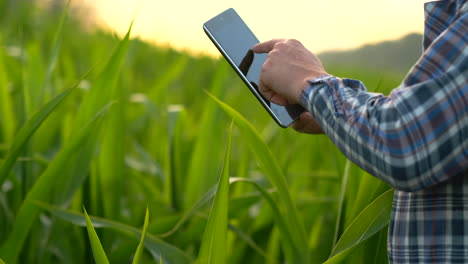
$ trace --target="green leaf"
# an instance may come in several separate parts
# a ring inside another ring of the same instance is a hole
[[[26,144],[34,133],[46,119],[57,107],[73,90],[79,83],[59,94],[51,100],[35,113],[25,124],[20,130],[17,135],[9,151],[5,160],[2,164],[0,168],[0,186],[1,186],[9,174],[17,159],[23,150]]]
[[[178,58],[173,60],[170,65],[166,65],[162,70],[165,72],[159,77],[156,84],[155,82],[155,87],[153,87],[149,93],[151,100],[157,104],[162,104],[163,98],[167,97],[167,87],[169,87],[171,83],[178,79],[181,75],[185,69],[190,57],[182,55]]]
[[[126,126],[125,111],[126,103],[125,86],[117,84],[120,69],[128,49],[131,27],[110,60],[106,68],[99,77],[93,90],[101,94],[95,94],[96,97],[102,97],[101,93],[105,93],[108,97],[102,99],[119,102],[115,107],[104,124],[102,133],[103,135],[102,145],[100,151],[98,166],[98,186],[96,186],[99,194],[107,199],[101,199],[94,197],[94,201],[101,201],[104,211],[102,215],[114,219],[119,217],[119,208],[121,195],[125,187],[125,150]],[[91,174],[92,177],[97,175]]]
[[[165,263],[172,264],[184,264],[192,263],[192,259],[181,250],[168,243],[165,242],[151,234],[147,233],[144,241],[146,249],[151,253],[154,259],[159,259],[161,255]],[[125,235],[130,235],[135,239],[141,238],[142,234],[141,230],[131,226],[118,222],[101,218],[99,217],[90,216],[94,227],[97,228],[109,228],[120,232]],[[81,214],[67,210],[41,202],[35,200],[35,204],[48,211],[55,216],[79,226],[86,226],[86,222],[85,217]]]
[[[34,205],[31,201],[35,200],[46,201],[51,197],[50,192],[60,177],[63,177],[63,172],[68,170],[68,168],[72,166],[71,162],[75,160],[76,153],[80,150],[83,145],[89,140],[90,136],[94,136],[93,132],[97,131],[104,115],[108,110],[111,104],[109,104],[96,114],[82,129],[78,131],[62,149],[41,175],[28,193],[19,210],[16,216],[16,220],[12,230],[8,236],[7,240],[2,245],[0,249],[0,255],[9,263],[15,263],[19,253],[33,224],[40,212],[40,208]]]
[[[110,101],[111,101],[116,92],[117,81],[119,76],[121,67],[128,49],[131,29],[133,25],[131,25],[125,36],[119,43],[111,55],[105,66],[93,83],[88,93],[84,98],[76,118],[76,127],[80,127],[99,109]]]
[[[273,154],[269,148],[252,125],[239,113],[235,110],[212,95],[208,94],[227,114],[233,118],[236,125],[241,133],[243,139],[249,146],[251,150],[255,155],[264,173],[268,178],[271,183],[278,192],[281,213],[286,216],[287,233],[291,235],[292,241],[282,240],[285,251],[286,257],[290,263],[310,263],[310,258],[307,246],[307,241],[303,224],[299,217],[299,215],[290,195],[286,178]],[[282,233],[282,236],[287,236],[287,234]]]
[[[231,149],[231,145],[233,126],[232,122],[228,140],[222,172],[220,177],[216,194],[202,241],[201,247],[197,261],[197,263],[225,263],[226,261],[227,243],[228,212],[229,190],[229,165]]]
[[[215,186],[202,195],[202,196],[190,209],[186,211],[180,219],[174,226],[172,229],[167,232],[159,235],[159,237],[164,238],[170,236],[176,232],[186,221],[190,219],[190,217],[194,215],[198,210],[204,206],[215,196],[217,188],[217,184]]]
[[[1,258],[0,260],[0,264],[5,264]]]
[[[267,202],[271,208],[274,215],[274,218],[278,228],[282,236],[283,241],[287,241],[286,245],[293,244],[293,239],[292,234],[290,234],[288,230],[287,219],[284,214],[282,214],[275,201],[272,195],[264,188],[252,179],[244,178],[231,178],[230,182],[232,184],[240,182],[241,183],[246,183],[251,185],[260,192],[260,193]]]
[[[367,173],[356,168],[352,174],[353,176],[353,180],[358,182],[358,188],[355,188],[354,192],[348,192],[346,197],[353,197],[353,202],[348,204],[346,210],[345,221],[343,221],[345,228],[356,218],[358,214],[376,198],[383,193],[389,189],[389,185],[374,176]]]
[[[343,210],[345,199],[345,195],[347,187],[347,183],[349,178],[351,162],[347,159],[346,163],[343,176],[342,178],[339,202],[338,207],[337,218],[335,224],[335,230],[333,242],[333,246],[335,246],[339,235],[340,227],[342,218]]]
[[[233,232],[242,240],[246,243],[260,255],[262,256],[271,263],[276,263],[278,262],[274,259],[267,253],[250,237],[244,232],[235,226],[231,224],[229,224],[229,229]]]
[[[9,86],[10,78],[7,74],[5,66],[9,64],[6,63],[5,57],[2,50],[0,50],[0,112],[1,128],[4,139],[4,142],[8,143],[12,141],[15,136],[15,132],[17,123],[17,118],[14,111],[14,102],[11,93],[8,88]],[[0,46],[4,47],[5,45],[2,40],[2,38],[0,35]],[[0,185],[1,187],[1,180]]]
[[[176,151],[180,151],[179,147],[182,143],[180,137],[180,132],[182,124],[185,118],[185,113],[183,106],[179,105],[170,105],[168,108],[168,131],[167,158],[165,166],[165,173],[166,179],[164,182],[164,188],[165,198],[174,210],[179,210],[181,206],[180,207],[178,196],[178,189],[181,189],[179,170],[184,165],[180,164],[179,156],[180,154]]]
[[[387,191],[378,197],[359,214],[345,231],[333,249],[330,257],[326,263],[336,263],[343,259],[353,248],[379,231],[389,223],[393,197],[393,189]]]
[[[113,208],[118,202],[119,189],[121,189],[125,181],[122,177],[123,159],[123,130],[120,126],[115,126],[115,122],[121,119],[122,112],[121,92],[118,88],[117,81],[119,78],[121,67],[128,49],[131,29],[132,24],[124,38],[120,41],[96,79],[92,84],[91,88],[86,95],[83,100],[74,122],[74,129],[76,130],[82,126],[101,108],[110,102],[118,101],[103,126],[104,129],[97,131],[96,136],[90,139],[83,147],[81,151],[77,156],[75,161],[69,170],[63,172],[64,175],[57,180],[56,187],[54,191],[54,204],[59,204],[66,205],[74,194],[82,185],[87,176],[89,175],[88,171],[81,168],[88,168],[99,142],[98,140],[99,136],[103,136],[101,155],[100,159],[102,167],[100,167],[101,176],[100,179],[102,189],[97,189],[96,193],[102,192],[108,199],[101,199],[97,197],[88,197],[93,202],[106,204],[106,208]],[[111,129],[115,129],[114,133],[111,137],[109,134]],[[110,146],[109,140],[114,140]],[[99,182],[96,178],[93,182]],[[90,186],[94,189],[98,186]],[[92,178],[96,174],[91,174]]]
[[[94,257],[96,264],[108,264],[109,262],[103,248],[98,236],[97,235],[95,231],[91,221],[87,213],[85,208],[83,206],[84,214],[86,219],[86,223],[88,235],[91,245]]]
[[[58,25],[57,29],[54,35],[52,43],[53,43],[51,51],[51,55],[49,59],[46,74],[44,79],[44,83],[41,92],[43,93],[45,92],[57,64],[59,55],[63,40],[64,26],[67,20],[69,12],[71,0],[68,0],[66,5],[63,11],[62,10],[61,18]]]
[[[141,255],[142,255],[145,243],[145,238],[148,226],[149,220],[149,211],[147,206],[146,210],[144,224],[140,242],[135,253],[134,258],[132,264],[137,264],[141,262]]]
[[[199,122],[199,129],[193,151],[189,163],[188,172],[188,176],[186,180],[184,209],[190,208],[193,204],[193,202],[198,200],[217,180],[219,168],[217,164],[221,164],[222,160],[217,157],[222,157],[223,152],[221,139],[219,131],[222,127],[219,121],[219,111],[216,111],[216,106],[213,102],[208,101]],[[219,67],[214,74],[214,78],[211,85],[212,92],[217,95],[221,93],[222,89],[225,85],[227,72],[229,73],[225,67]],[[210,152],[210,156],[205,154]]]

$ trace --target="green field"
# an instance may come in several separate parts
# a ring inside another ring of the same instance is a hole
[[[0,258],[6,263],[182,263],[324,263],[386,263],[386,235],[392,196],[388,186],[349,163],[326,136],[303,135],[276,125],[237,77],[224,60],[192,55],[149,44],[128,36],[118,36],[98,30],[84,30],[76,18],[71,17],[64,6],[47,9],[34,8],[29,2],[0,0]],[[391,72],[377,73],[358,67],[330,67],[329,72],[338,76],[351,77],[364,81],[370,90],[385,92],[398,85],[402,76]],[[144,232],[145,213],[148,208],[147,227]],[[91,220],[87,222],[84,207]]]

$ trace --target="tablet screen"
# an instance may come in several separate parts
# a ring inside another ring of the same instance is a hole
[[[255,36],[236,12],[232,9],[229,9],[205,23],[204,28],[210,38],[224,56],[236,70],[236,72],[240,75],[251,90],[280,126],[285,127],[289,126],[304,110],[302,106],[298,105],[294,105],[282,106],[272,103],[264,98],[258,91],[258,85],[262,66],[267,58],[268,54],[259,54],[253,53],[250,49],[259,42]]]

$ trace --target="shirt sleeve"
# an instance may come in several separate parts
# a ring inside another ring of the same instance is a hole
[[[454,53],[459,55],[440,59],[446,48],[440,46],[443,36],[428,48],[401,86],[395,89],[387,96],[380,94],[367,92],[365,87],[360,81],[335,77],[325,79],[326,85],[315,88],[311,85],[301,93],[301,103],[312,114],[323,130],[347,157],[363,169],[391,185],[395,189],[405,191],[414,191],[430,187],[468,169],[468,55],[466,25],[466,18],[460,39],[444,41],[456,42],[447,53]],[[436,60],[440,68],[428,73],[427,67],[432,67]],[[418,75],[428,75],[416,81]],[[450,60],[450,62],[444,66],[445,60]]]

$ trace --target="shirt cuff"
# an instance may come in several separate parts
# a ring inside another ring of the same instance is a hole
[[[300,98],[300,102],[304,108],[306,108],[310,113],[311,109],[313,93],[316,89],[317,88],[319,83],[324,83],[329,86],[331,83],[332,79],[336,78],[335,76],[329,75],[323,75],[318,77],[308,80],[308,86],[304,89],[301,92]]]
[[[357,95],[362,91],[366,91],[365,87],[360,81],[356,80],[336,77],[331,75],[329,76],[322,76],[309,80],[309,86],[302,91],[300,98],[300,103],[315,117],[314,111],[322,112],[326,108],[336,116],[340,116],[350,114],[351,109],[359,99]],[[319,84],[323,82],[323,86]]]

